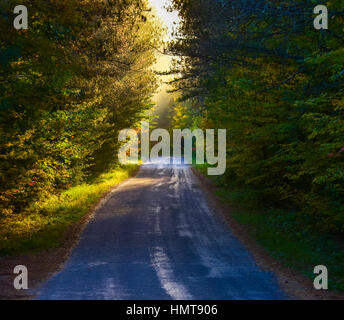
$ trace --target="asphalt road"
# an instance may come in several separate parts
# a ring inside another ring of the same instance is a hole
[[[197,180],[188,166],[178,165],[149,164],[142,166],[137,176],[128,180],[114,190],[106,202],[97,212],[82,234],[81,241],[73,251],[63,270],[55,275],[40,287],[36,293],[38,299],[184,299],[283,299],[287,298],[280,288],[274,275],[261,269],[252,256],[232,233],[221,216],[210,208],[197,184]]]

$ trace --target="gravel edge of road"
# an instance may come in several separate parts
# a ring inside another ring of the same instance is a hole
[[[137,170],[132,176],[125,180],[120,184],[115,186],[79,221],[68,228],[65,232],[61,241],[62,246],[38,253],[34,253],[8,258],[0,258],[0,287],[2,288],[0,294],[0,300],[30,300],[35,298],[26,291],[19,291],[14,289],[11,285],[15,275],[10,272],[17,265],[23,264],[27,266],[29,271],[29,286],[31,290],[36,288],[55,273],[60,271],[69,257],[71,252],[78,243],[83,230],[92,219],[97,210],[108,200],[111,195],[122,183],[131,179],[135,178],[139,170]],[[230,214],[231,207],[220,202],[213,192],[216,187],[214,183],[196,169],[192,168],[194,174],[201,189],[204,193],[210,206],[214,208],[216,213],[221,214],[225,219],[229,227],[235,235],[254,257],[256,261],[263,269],[275,273],[282,288],[288,294],[297,300],[344,300],[344,295],[339,293],[327,292],[322,291],[314,292],[312,281],[294,270],[285,267],[278,261],[270,256],[269,253],[250,236],[247,229],[236,221]]]
[[[93,218],[95,214],[106,202],[120,185],[127,181],[136,177],[139,171],[139,168],[133,172],[131,176],[109,190],[79,221],[67,228],[62,237],[61,242],[61,246],[36,253],[30,253],[13,257],[0,258],[0,300],[31,300],[36,297],[28,292],[34,290],[53,275],[62,270],[72,251],[76,247],[80,240],[81,235],[84,229]],[[16,275],[11,272],[16,265],[25,265],[28,269],[29,277],[29,290],[15,290],[12,285],[13,280]]]
[[[233,233],[245,247],[254,257],[258,265],[262,267],[265,270],[272,272],[276,275],[281,288],[290,296],[292,300],[344,300],[344,294],[335,292],[323,291],[315,291],[312,281],[301,274],[297,271],[283,266],[281,262],[272,257],[253,237],[249,235],[248,229],[243,225],[238,222],[231,216],[230,211],[233,209],[228,205],[221,202],[214,192],[217,188],[213,182],[202,173],[192,166],[192,171],[197,179],[201,188],[214,211],[222,215]]]

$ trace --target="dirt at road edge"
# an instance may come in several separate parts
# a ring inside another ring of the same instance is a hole
[[[285,267],[278,261],[269,255],[269,253],[250,236],[247,228],[239,223],[232,217],[230,213],[233,209],[229,205],[225,204],[215,195],[215,191],[218,189],[214,183],[195,168],[191,168],[198,181],[202,190],[205,194],[209,204],[213,207],[215,212],[219,212],[225,219],[228,225],[235,235],[254,257],[257,263],[265,270],[275,273],[282,289],[295,300],[344,300],[344,294],[331,291],[318,291],[314,289],[312,281],[293,269]]]
[[[83,216],[81,220],[71,225],[64,233],[60,241],[61,246],[37,253],[30,253],[14,257],[4,257],[0,258],[0,300],[30,300],[35,298],[29,291],[33,290],[57,272],[63,269],[65,263],[69,257],[72,250],[78,244],[82,232],[88,223],[93,217],[95,213],[109,198],[119,185],[128,180],[133,178],[137,175],[138,170],[135,171],[132,176],[115,186],[99,201],[91,209],[87,214]],[[29,290],[16,290],[13,286],[13,280],[17,275],[13,273],[13,268],[18,265],[26,265],[29,274],[28,279]]]

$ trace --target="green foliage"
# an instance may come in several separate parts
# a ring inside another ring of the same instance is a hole
[[[216,186],[215,193],[218,199],[230,208],[230,215],[241,224],[245,226],[250,235],[255,239],[268,251],[270,255],[277,259],[286,267],[295,269],[310,279],[314,280],[314,266],[319,265],[326,265],[331,276],[329,279],[329,289],[332,290],[344,291],[344,254],[342,241],[328,232],[319,232],[313,228],[309,220],[313,219],[309,214],[291,210],[274,208],[270,208],[271,203],[259,201],[261,195],[258,189],[251,189],[246,186],[239,187],[234,181],[226,181],[223,176],[210,176],[210,178]],[[207,174],[207,164],[203,165],[198,165],[197,169],[205,175]]]
[[[190,122],[199,124],[202,128],[227,128],[228,136],[227,153],[227,171],[223,180],[255,192],[252,196],[257,204],[262,203],[298,211],[309,216],[309,224],[317,230],[344,234],[344,80],[343,23],[344,1],[328,1],[327,5],[330,13],[330,30],[314,30],[312,12],[316,4],[301,0],[284,2],[260,1],[236,1],[229,5],[217,3],[216,9],[211,9],[211,1],[206,0],[185,2],[176,0],[173,5],[181,11],[182,18],[181,35],[169,48],[172,53],[183,56],[183,63],[175,66],[181,75],[179,81],[174,81],[176,88],[182,90],[188,103],[176,110],[176,123],[181,124]]]
[[[35,0],[27,3],[29,15],[29,30],[16,31],[13,27],[13,9],[18,3],[12,0],[1,2],[0,7],[0,114],[0,216],[23,213],[35,202],[54,194],[58,194],[73,185],[78,184],[107,170],[117,161],[118,133],[121,129],[135,126],[150,106],[150,97],[155,89],[155,76],[150,68],[154,62],[155,56],[153,47],[159,43],[160,31],[149,11],[146,0],[114,1],[86,0]]]
[[[59,195],[48,195],[46,198],[31,204],[25,211],[17,214],[4,215],[0,216],[0,255],[12,255],[25,252],[52,248],[60,244],[61,237],[68,227],[73,223],[78,221],[112,188],[134,173],[137,168],[135,165],[121,167],[117,166],[86,183],[71,188],[63,192]]]

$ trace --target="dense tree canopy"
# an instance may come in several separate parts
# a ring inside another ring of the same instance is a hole
[[[13,8],[17,5],[17,1],[8,0],[0,3],[0,197],[0,208],[4,215],[23,211],[33,202],[49,194],[58,192],[77,182],[84,181],[90,175],[101,171],[116,161],[118,130],[135,126],[150,106],[150,97],[155,89],[155,76],[150,68],[155,59],[153,49],[158,44],[161,29],[156,25],[145,0],[35,0],[26,2],[29,14],[29,30],[17,30],[13,28]]]
[[[169,47],[170,54],[177,56],[174,71],[179,76],[174,82],[175,90],[183,91],[183,103],[176,108],[175,125],[180,126],[190,125],[206,128],[228,128],[227,169],[224,183],[233,182],[251,189],[253,197],[258,201],[286,207],[297,211],[305,218],[310,218],[316,228],[344,232],[344,28],[344,0],[325,1],[329,12],[329,30],[315,30],[313,9],[320,2],[305,0],[282,1],[256,0],[231,0],[226,1],[206,0],[174,0],[172,7],[180,11],[182,22],[175,41]]]
[[[172,8],[179,11],[181,22],[178,32],[167,51],[176,58],[172,72],[178,76],[172,81],[175,90],[182,92],[182,98],[175,111],[175,125],[179,127],[228,128],[227,170],[223,180],[225,184],[231,182],[251,189],[253,198],[260,202],[286,207],[299,212],[319,228],[340,232],[344,231],[344,127],[343,123],[344,109],[344,0],[330,0],[325,3],[329,11],[329,30],[315,30],[313,9],[320,2],[305,0],[278,1],[264,0],[172,0]],[[156,77],[151,69],[155,59],[154,50],[159,44],[160,32],[145,0],[35,0],[27,2],[29,14],[29,29],[17,31],[13,26],[15,1],[7,0],[0,3],[0,208],[5,215],[21,212],[47,195],[56,193],[103,171],[116,162],[118,130],[135,126],[151,105],[150,98],[156,87]]]

